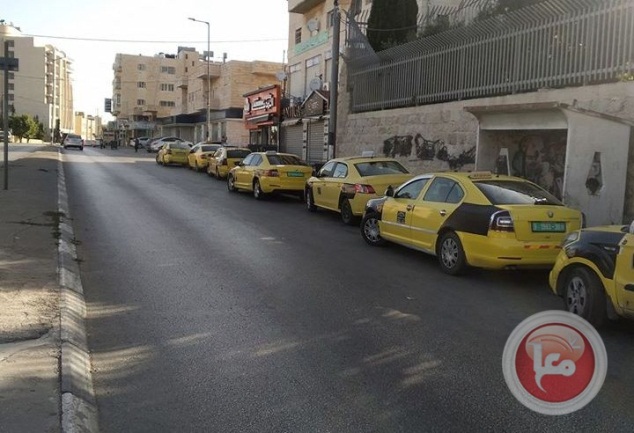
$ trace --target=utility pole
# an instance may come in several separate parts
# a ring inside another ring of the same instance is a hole
[[[333,14],[333,33],[332,48],[331,81],[329,99],[329,105],[330,111],[328,129],[328,153],[329,159],[335,157],[336,149],[337,119],[338,89],[339,64],[340,44],[340,20],[339,1],[335,0]]]
[[[211,123],[210,108],[211,83],[210,70],[210,24],[208,21],[204,21],[189,17],[189,20],[196,22],[203,23],[207,25],[207,50],[206,54],[207,68],[207,90],[206,113],[206,122],[207,126],[206,141],[209,142],[210,140]]]
[[[8,156],[8,142],[9,120],[8,112],[9,110],[9,71],[18,71],[18,60],[9,56],[10,52],[10,41],[4,41],[4,57],[0,58],[0,63],[3,67],[4,85],[3,112],[3,127],[4,135],[3,139],[4,143],[4,190],[8,190],[8,173],[9,169]]]

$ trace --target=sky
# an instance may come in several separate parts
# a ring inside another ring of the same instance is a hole
[[[221,61],[223,52],[227,52],[227,60],[257,60],[285,62],[288,45],[288,2],[284,0],[181,0],[168,2],[140,0],[3,0],[0,9],[0,18],[20,28],[25,36],[35,36],[35,46],[50,44],[63,51],[73,60],[73,73],[74,111],[103,116],[105,121],[113,119],[104,113],[104,99],[112,97],[113,65],[117,53],[153,56],[158,53],[176,54],[178,46],[194,47],[199,52],[207,50],[207,25],[187,20],[191,17],[210,23],[210,50],[214,52],[214,60]]]

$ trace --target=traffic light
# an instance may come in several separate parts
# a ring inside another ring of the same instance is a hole
[[[104,111],[109,113],[112,112],[112,99],[110,98],[105,98],[105,109]]]

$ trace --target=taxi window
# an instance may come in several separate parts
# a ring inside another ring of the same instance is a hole
[[[395,161],[371,161],[354,164],[361,177],[370,176],[381,175],[385,175],[409,173],[406,168],[402,166],[399,162]]]
[[[251,162],[247,165],[253,166],[257,166],[261,164],[263,160],[262,156],[260,155],[254,155],[254,156],[251,160]]]
[[[190,148],[188,144],[184,142],[174,141],[176,142],[170,143],[170,148],[175,149],[185,149],[189,150]]]
[[[559,200],[547,191],[536,185],[526,181],[521,181],[499,180],[491,179],[493,180],[479,181],[473,183],[486,197],[492,204],[497,205],[528,204],[535,204],[564,205]]]
[[[267,155],[268,160],[270,164],[275,165],[305,165],[298,157],[294,155],[289,155],[277,154],[275,155]]]
[[[337,178],[344,178],[347,176],[348,172],[348,167],[343,163],[338,163],[333,173],[332,177]]]
[[[205,146],[201,146],[202,153],[203,152],[208,152],[215,151],[221,146],[217,145],[203,145]]]
[[[250,165],[250,164],[253,159],[255,155],[253,154],[249,154],[243,161],[243,165],[248,166],[246,165]]]
[[[336,163],[334,162],[328,162],[323,166],[319,172],[319,177],[332,177],[334,167]]]
[[[432,182],[432,183],[425,194],[424,201],[437,202],[447,202],[449,195],[456,184],[456,182],[450,179],[442,177],[436,177]]]
[[[230,158],[244,158],[250,154],[252,152],[248,149],[230,149],[232,150],[227,150],[227,157]]]
[[[402,187],[395,193],[394,198],[412,199],[416,199],[420,194],[420,193],[429,180],[429,178],[424,178],[415,180],[407,184]]]
[[[446,201],[448,203],[459,203],[464,197],[464,192],[460,185],[456,182],[451,190],[448,195]]]

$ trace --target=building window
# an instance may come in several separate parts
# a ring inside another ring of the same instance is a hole
[[[334,10],[330,10],[332,11],[327,12],[326,22],[327,28],[329,28],[333,26]]]
[[[302,39],[302,32],[301,28],[299,28],[295,30],[295,44],[300,44]]]
[[[8,89],[10,90],[14,90],[14,83],[9,83],[8,85]]]
[[[162,66],[161,69],[161,73],[174,74],[175,74],[175,68],[170,66]]]
[[[137,105],[140,106],[146,105],[145,104],[145,100],[143,99],[138,99],[137,101]]]
[[[174,91],[174,84],[161,84],[161,91]]]
[[[163,107],[175,107],[175,102],[173,101],[160,101],[160,106]]]
[[[14,101],[14,94],[9,94],[8,96],[8,100],[10,101]]]
[[[137,87],[140,88],[146,88],[146,83],[144,82],[137,82]]]
[[[318,65],[320,62],[321,55],[316,55],[318,56],[315,56],[306,60],[306,68],[307,68]]]
[[[185,73],[188,73],[188,67],[185,67]]]
[[[9,72],[8,77],[11,80],[15,79],[14,78],[14,74],[13,72]]]
[[[191,63],[191,66],[195,66],[195,62],[193,60]]]
[[[138,64],[138,67],[137,67],[139,71],[143,71],[146,70],[146,65],[144,64]]]
[[[295,63],[297,64],[291,65],[289,67],[289,73],[299,72],[301,69],[301,64],[299,63]]]

